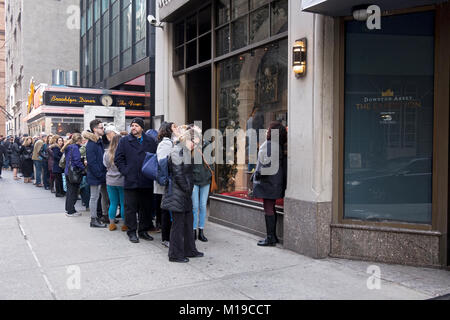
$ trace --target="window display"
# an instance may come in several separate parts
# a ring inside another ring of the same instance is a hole
[[[241,129],[245,131],[252,129],[258,130],[267,129],[271,121],[279,120],[287,127],[287,96],[288,64],[288,51],[287,40],[282,40],[220,62],[217,66],[217,80],[218,84],[217,93],[218,120],[217,126],[224,137],[224,163],[227,153],[231,152],[232,146],[226,146],[226,129],[236,130]],[[249,136],[239,145],[245,146],[245,164],[240,163],[229,164],[218,164],[216,174],[219,187],[218,193],[223,195],[252,200],[260,201],[251,197],[251,191],[250,177],[256,164],[256,153],[253,158],[248,146],[253,143],[252,139],[256,139],[256,144],[260,145],[265,140],[265,136]],[[236,141],[234,150],[237,161],[237,146],[240,142]],[[282,205],[282,199],[277,204]]]

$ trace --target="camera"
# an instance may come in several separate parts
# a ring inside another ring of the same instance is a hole
[[[153,15],[148,15],[147,19],[150,24],[155,27],[163,28],[163,23],[159,22],[158,21]]]

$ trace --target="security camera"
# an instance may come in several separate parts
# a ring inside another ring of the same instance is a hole
[[[150,24],[155,27],[162,28],[162,29],[164,28],[164,24],[160,22],[152,15],[148,15],[147,19]]]

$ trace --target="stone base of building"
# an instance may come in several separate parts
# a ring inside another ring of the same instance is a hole
[[[331,202],[311,202],[303,201],[286,197],[284,200],[284,233],[285,237],[284,246],[285,248],[313,258],[326,258],[330,252],[330,238],[331,210]]]
[[[364,226],[332,224],[331,227],[331,252],[330,256],[339,258],[354,259],[415,266],[437,267],[441,266],[439,253],[441,237],[441,233],[432,231],[410,230]]]
[[[253,206],[249,205],[244,205],[240,203],[235,203],[231,200],[214,199],[210,198],[210,207],[208,220],[212,222],[216,223],[239,230],[260,236],[262,238],[266,238],[266,228],[265,224],[264,211],[262,207],[260,208],[256,205]],[[277,213],[277,236],[280,242],[283,243],[283,214]]]

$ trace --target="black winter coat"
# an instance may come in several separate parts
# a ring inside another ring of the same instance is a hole
[[[261,145],[258,155],[258,163],[255,172],[252,176],[253,186],[253,197],[257,198],[274,200],[284,198],[287,179],[287,160],[285,147],[280,146],[279,151],[279,163],[278,170],[272,175],[261,175],[261,169],[270,167],[272,163],[267,161],[268,159],[263,160],[266,156],[266,149],[267,151],[267,157],[271,157],[272,150],[271,141],[268,141]]]
[[[169,160],[169,184],[162,199],[161,208],[168,211],[177,212],[192,212],[192,201],[193,181],[192,183],[193,175],[193,165],[184,160],[185,155],[189,157],[189,151],[183,148],[180,144],[176,144],[173,148]]]
[[[55,173],[63,173],[64,171],[59,165],[59,163],[61,159],[63,154],[60,149],[59,146],[54,146],[51,148],[53,155],[53,163],[52,172]]]
[[[131,189],[144,188],[153,189],[153,180],[147,179],[142,173],[142,166],[147,152],[156,153],[157,145],[154,140],[149,137],[145,134],[142,135],[143,139],[142,145],[138,142],[137,138],[130,134],[122,138],[119,143],[115,154],[115,158],[114,162],[120,172],[125,178],[124,189]]]
[[[12,165],[20,165],[20,148],[19,144],[15,142],[15,143],[12,144],[12,151],[10,160]]]
[[[20,148],[20,156],[22,161],[27,160],[31,160],[32,158],[33,151],[33,147],[32,145],[25,147],[23,144]]]
[[[3,165],[3,159],[7,157],[6,149],[1,143],[0,146],[0,164]]]

